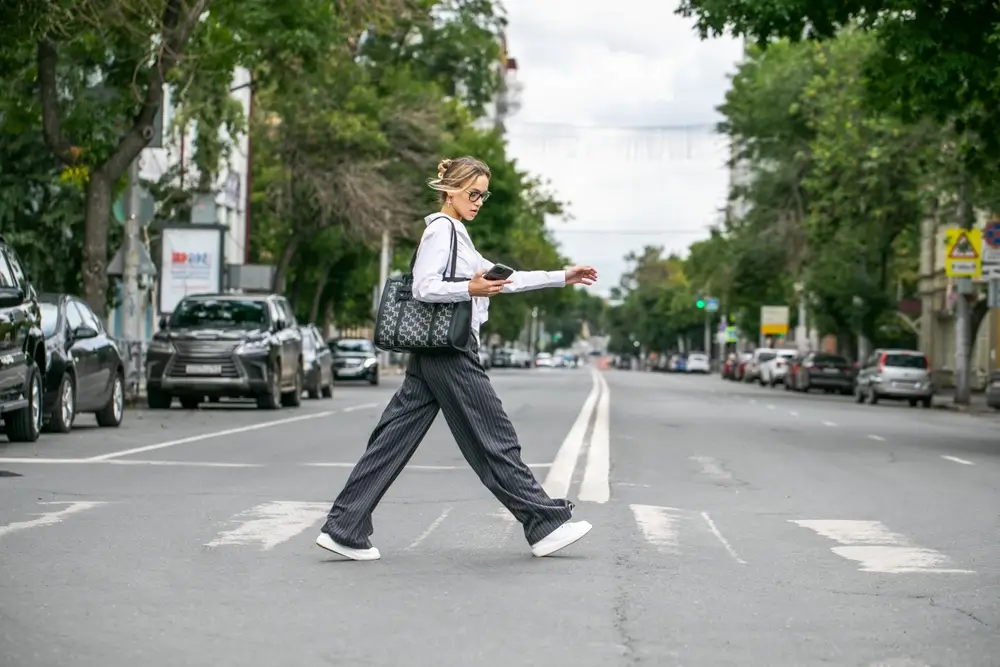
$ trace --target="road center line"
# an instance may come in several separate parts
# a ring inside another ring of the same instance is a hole
[[[590,442],[585,470],[579,493],[579,500],[585,502],[606,503],[610,497],[610,485],[609,481],[610,463],[610,434],[609,417],[610,395],[609,388],[603,376],[598,375],[601,387],[601,394]]]
[[[701,515],[708,525],[711,532],[715,535],[725,548],[736,561],[741,564],[747,564],[747,562],[740,557],[725,537],[721,533],[715,523],[707,512],[701,512]]]
[[[588,426],[595,408],[601,388],[598,371],[590,367],[593,386],[578,416],[559,449],[543,484],[544,489],[552,498],[563,498],[567,496],[575,468],[582,449]]]
[[[200,441],[218,438],[294,423],[315,419],[328,417],[335,414],[377,406],[376,402],[351,407],[340,410],[330,410],[292,417],[202,434],[106,454],[80,460],[91,462],[106,461],[132,455]]]
[[[971,466],[976,465],[972,462],[961,458],[947,455],[942,455],[941,458],[950,461],[964,465],[968,465]]]

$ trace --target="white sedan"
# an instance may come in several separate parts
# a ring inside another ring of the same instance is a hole
[[[692,373],[710,373],[710,361],[708,355],[699,353],[688,355],[686,366],[685,367],[687,372]]]

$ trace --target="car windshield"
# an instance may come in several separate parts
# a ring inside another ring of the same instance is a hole
[[[44,302],[39,304],[40,307],[42,331],[45,338],[48,338],[55,334],[59,318],[58,305]]]
[[[817,364],[822,364],[838,366],[847,366],[848,364],[846,358],[836,355],[822,354],[814,355],[813,361]]]
[[[369,353],[374,351],[370,341],[363,339],[346,339],[337,341],[335,346],[338,351],[355,353],[362,352]]]
[[[764,362],[772,360],[776,357],[776,353],[772,352],[760,352],[758,358],[758,362]]]
[[[170,317],[170,327],[175,328],[202,328],[253,329],[263,327],[268,324],[267,302],[263,301],[236,299],[182,299]]]
[[[926,369],[926,360],[924,356],[915,354],[887,354],[885,360],[885,366],[918,369]]]
[[[703,361],[707,360],[707,356],[703,354],[692,354],[689,356],[689,360],[694,361]]]

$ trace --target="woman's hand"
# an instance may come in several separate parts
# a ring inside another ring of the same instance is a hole
[[[511,280],[500,280],[490,281],[483,278],[484,272],[480,271],[475,276],[469,283],[469,294],[473,297],[493,297],[502,292],[503,286],[512,282]]]
[[[596,269],[590,266],[575,266],[566,269],[566,285],[571,285],[582,284],[588,286],[597,281],[597,273]]]

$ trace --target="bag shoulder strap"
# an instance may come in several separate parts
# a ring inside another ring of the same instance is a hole
[[[457,258],[458,250],[457,229],[455,223],[447,216],[442,214],[430,221],[427,226],[428,227],[439,219],[448,219],[451,225],[450,254],[450,260],[449,264],[445,269],[445,278],[450,270],[451,278],[454,278],[457,270]],[[418,252],[422,244],[422,240],[415,249],[411,258],[409,269],[409,273],[412,274]]]

